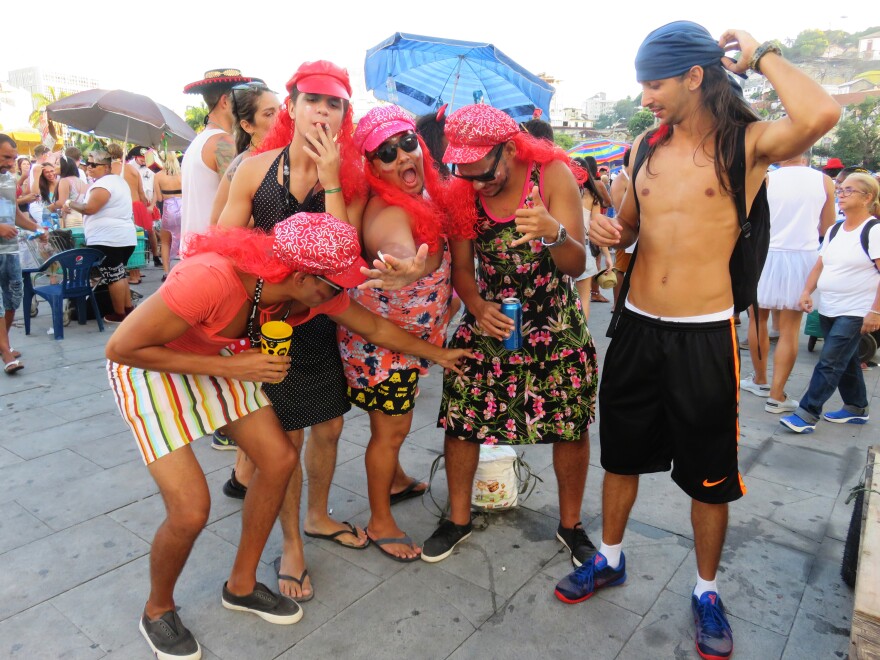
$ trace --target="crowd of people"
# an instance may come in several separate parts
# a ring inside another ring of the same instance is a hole
[[[149,595],[139,629],[158,658],[200,658],[202,648],[175,611],[174,588],[210,508],[210,491],[190,442],[209,434],[213,448],[238,452],[224,494],[243,499],[241,538],[221,603],[276,624],[295,624],[314,595],[302,534],[360,552],[373,545],[391,561],[440,563],[472,534],[471,497],[481,446],[551,444],[559,501],[558,537],[575,567],[553,590],[560,602],[574,605],[627,579],[623,537],[642,474],[666,471],[690,499],[697,567],[692,602],[697,652],[704,658],[730,658],[734,641],[716,581],[726,534],[728,504],[747,493],[737,462],[739,389],[767,398],[765,409],[793,432],[811,432],[819,422],[866,423],[869,409],[857,349],[860,334],[880,329],[880,229],[877,179],[865,171],[844,170],[836,182],[805,164],[804,153],[836,124],[841,110],[822,88],[781,56],[778,46],[734,29],[715,39],[702,26],[679,20],[651,32],[639,48],[635,72],[657,126],[638,138],[613,182],[590,161],[571,161],[538,118],[520,125],[501,110],[482,103],[415,118],[394,104],[373,108],[355,124],[348,71],[327,60],[305,62],[290,76],[283,101],[260,80],[233,69],[211,70],[183,91],[201,95],[208,108],[205,126],[182,158],[163,153],[160,172],[145,176],[144,149],[88,152],[85,180],[75,168],[80,155],[67,152],[56,168],[45,151],[15,163],[13,142],[0,139],[0,167],[19,171],[16,210],[38,200],[84,228],[87,244],[105,254],[99,272],[110,288],[116,329],[106,347],[109,385],[167,507],[152,543]],[[393,504],[428,490],[400,464],[400,451],[412,424],[421,379],[433,362],[445,368],[437,427],[442,430],[449,506],[435,531],[423,543],[410,537],[393,516]],[[370,516],[365,528],[329,516],[328,499],[344,415],[353,405],[368,413],[370,434],[365,460]],[[784,390],[796,358],[802,313],[813,311],[814,290],[825,342],[806,394],[797,402]],[[581,521],[597,400],[604,475],[601,542],[594,546]],[[126,264],[136,244],[136,225],[142,228],[164,273],[159,291],[134,308]],[[748,68],[768,77],[787,113],[780,121],[759,121],[733,79]],[[607,302],[596,285],[614,290],[614,312],[602,377],[588,324],[589,302]],[[276,518],[284,535],[273,588],[255,581],[260,557]],[[288,355],[260,352],[260,327],[273,319],[294,327]],[[743,226],[767,200],[770,239],[765,263]],[[753,376],[741,379],[735,323],[748,306]],[[772,380],[767,376],[770,310],[780,310]],[[756,251],[751,291],[731,256]],[[841,411],[821,413],[836,388],[845,402]],[[22,365],[0,332],[3,361]],[[308,478],[306,511],[299,527],[304,471]],[[25,229],[35,224],[19,209],[12,220]],[[460,305],[463,314],[447,343],[447,329]],[[506,313],[512,298],[520,303],[521,316]],[[0,259],[9,233],[0,223]],[[516,332],[522,345],[506,347]]]

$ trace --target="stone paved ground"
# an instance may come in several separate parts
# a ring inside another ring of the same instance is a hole
[[[230,568],[240,529],[239,503],[220,494],[233,457],[231,452],[215,452],[204,439],[194,445],[215,497],[207,530],[200,537],[176,593],[182,616],[201,641],[208,659],[331,658],[513,658],[586,656],[592,658],[695,658],[688,598],[696,573],[687,500],[664,474],[645,477],[625,540],[629,582],[576,606],[563,605],[552,596],[553,586],[571,568],[556,539],[557,501],[549,447],[529,448],[525,458],[544,480],[520,509],[492,517],[487,529],[476,534],[440,565],[393,563],[374,549],[352,552],[322,541],[307,541],[306,552],[317,595],[299,624],[283,628],[220,607],[220,588]],[[102,352],[108,333],[99,334],[95,323],[70,326],[63,342],[48,336],[48,305],[42,304],[30,337],[14,328],[14,345],[24,352],[27,368],[12,378],[0,377],[0,658],[148,658],[149,652],[136,627],[147,594],[149,542],[162,514],[162,504],[107,389]],[[853,594],[839,580],[839,564],[851,509],[843,503],[865,462],[866,446],[877,441],[876,421],[865,427],[823,424],[813,436],[787,434],[754,396],[743,393],[740,461],[750,494],[731,506],[731,523],[719,581],[730,614],[739,658],[788,659],[846,657]],[[330,503],[335,516],[363,524],[368,516],[363,456],[369,433],[366,415],[354,411],[347,416]],[[401,455],[409,472],[424,478],[443,444],[434,422],[441,383],[437,371],[424,381],[411,435]],[[601,472],[596,433],[583,515],[593,540],[599,542]],[[402,527],[416,539],[426,539],[436,522],[420,500],[409,500],[394,509]],[[805,338],[789,391],[803,391],[817,356],[805,351]],[[601,356],[607,348],[608,305],[594,305],[592,324]],[[273,584],[271,562],[281,549],[277,526],[264,553],[259,580]],[[865,373],[876,411],[879,368]],[[145,294],[158,287],[159,271],[148,268]],[[434,488],[438,500],[445,500],[445,480],[441,471]]]

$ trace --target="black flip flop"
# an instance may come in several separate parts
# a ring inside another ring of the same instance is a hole
[[[409,485],[402,491],[390,495],[390,503],[392,506],[406,500],[422,496],[428,492],[428,488],[419,491],[415,488],[423,483],[417,479],[413,479]]]
[[[338,537],[343,534],[350,534],[358,538],[357,530],[354,525],[347,521],[343,521],[343,524],[348,526],[348,529],[343,529],[331,534],[321,534],[313,533],[303,530],[303,534],[308,537],[313,538],[330,541],[335,543],[343,547],[355,550],[362,550],[368,547],[370,543],[369,537],[362,546],[347,544],[341,541]]]
[[[276,575],[279,580],[289,580],[299,585],[302,590],[304,581],[308,576],[308,570],[304,569],[299,579],[285,574],[280,573],[281,556],[279,556],[274,560],[273,565],[275,569]],[[312,592],[309,596],[303,597],[288,597],[298,603],[304,603],[312,600],[316,594],[313,586],[312,588]]]
[[[420,559],[420,555],[410,558],[399,557],[385,550],[382,546],[393,543],[396,544],[413,545],[413,541],[407,534],[402,537],[396,538],[390,538],[370,539],[375,546],[386,556],[395,561],[402,563],[409,563],[421,560]]]

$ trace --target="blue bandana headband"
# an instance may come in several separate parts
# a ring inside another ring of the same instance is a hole
[[[704,27],[689,21],[676,21],[656,29],[647,36],[639,48],[635,61],[635,65],[638,82],[661,80],[684,74],[693,66],[707,66],[719,63],[725,52],[718,43]]]

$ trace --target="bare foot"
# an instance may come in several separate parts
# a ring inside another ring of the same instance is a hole
[[[285,548],[282,554],[278,573],[300,579],[306,569],[304,554],[300,545],[298,550]],[[301,599],[308,598],[313,593],[310,576],[306,575],[301,585],[292,580],[278,579],[279,593],[294,599]]]

